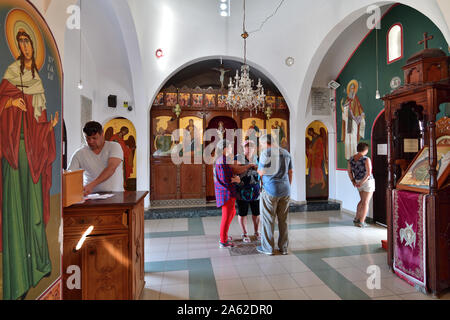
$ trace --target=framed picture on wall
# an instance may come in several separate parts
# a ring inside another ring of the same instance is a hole
[[[203,105],[203,94],[199,94],[196,93],[192,94],[192,106],[195,107],[202,107]]]
[[[274,109],[276,105],[276,97],[274,96],[267,96],[266,99],[266,107],[272,107],[270,108]]]
[[[177,103],[177,93],[166,93],[165,96],[165,105],[169,107],[174,107]]]
[[[406,190],[424,193],[429,193],[430,176],[429,173],[429,147],[426,146],[417,154],[404,175],[397,184],[397,189]],[[450,172],[450,144],[442,144],[437,146],[437,170],[438,190],[446,180]]]
[[[164,93],[160,92],[156,97],[153,104],[155,106],[162,106],[164,103]]]
[[[190,94],[188,93],[179,93],[178,100],[179,105],[182,107],[186,107],[190,105]]]
[[[218,97],[218,107],[221,108],[226,108],[226,105],[227,95],[223,94],[219,94]]]
[[[287,109],[287,105],[285,99],[282,97],[277,97],[277,108],[280,109]]]
[[[214,94],[205,94],[205,106],[209,108],[215,108],[216,106],[216,95]]]

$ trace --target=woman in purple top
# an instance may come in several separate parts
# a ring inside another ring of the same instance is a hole
[[[233,243],[229,241],[228,232],[231,223],[236,213],[235,205],[236,199],[236,184],[240,183],[240,177],[235,175],[248,170],[250,166],[245,166],[241,167],[233,164],[233,146],[228,140],[223,140],[218,143],[216,154],[218,155],[214,166],[214,182],[217,208],[222,208],[222,218],[220,230],[220,248],[233,247]]]

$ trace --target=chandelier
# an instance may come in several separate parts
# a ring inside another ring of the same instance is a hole
[[[254,84],[253,80],[250,79],[250,68],[247,64],[247,39],[249,36],[245,26],[246,20],[246,2],[244,1],[243,33],[241,36],[244,40],[244,63],[241,68],[241,75],[239,75],[239,70],[237,70],[234,79],[230,78],[229,89],[227,99],[227,109],[233,112],[244,111],[248,110],[252,114],[255,110],[256,114],[259,110],[264,111],[265,107],[265,96],[264,89],[261,83],[261,79],[259,79],[256,89],[253,88]]]

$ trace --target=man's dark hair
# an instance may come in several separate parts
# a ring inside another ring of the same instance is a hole
[[[83,132],[88,136],[92,136],[98,133],[101,134],[103,131],[102,125],[100,123],[93,121],[86,123],[85,128],[84,126]]]
[[[357,152],[362,152],[369,149],[369,145],[366,143],[361,142],[361,143],[358,144],[357,148]]]

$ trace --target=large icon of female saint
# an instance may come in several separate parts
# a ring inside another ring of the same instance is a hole
[[[46,227],[50,217],[50,190],[52,183],[52,164],[56,158],[56,148],[54,128],[59,120],[58,111],[48,119],[45,90],[39,72],[45,61],[45,49],[43,37],[39,28],[33,19],[24,10],[14,9],[9,12],[4,25],[7,43],[15,61],[7,67],[0,85],[0,198],[2,221],[2,247],[3,299],[13,300],[23,298],[31,287],[35,287],[42,279],[50,274],[52,269],[47,240]]]
[[[357,95],[359,87],[358,81],[352,79],[347,86],[347,97],[341,101],[342,119],[342,136],[341,138],[345,145],[345,157],[348,161],[353,155],[357,153],[357,146],[361,139],[365,137],[365,131],[366,123],[364,110]]]

